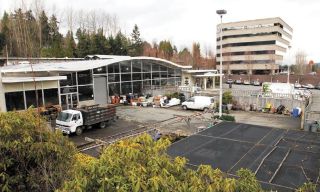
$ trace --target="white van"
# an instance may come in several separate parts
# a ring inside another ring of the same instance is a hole
[[[182,108],[186,110],[189,109],[195,109],[207,111],[209,109],[213,109],[214,107],[214,99],[213,97],[203,96],[194,96],[182,103]]]

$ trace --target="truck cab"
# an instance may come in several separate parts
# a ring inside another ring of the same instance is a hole
[[[75,132],[79,136],[82,132],[83,121],[83,117],[81,112],[76,110],[65,110],[61,112],[60,112],[56,120],[56,125],[58,130],[59,128],[63,133],[70,134]]]

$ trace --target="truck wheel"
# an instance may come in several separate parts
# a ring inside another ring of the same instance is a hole
[[[82,134],[83,130],[83,128],[81,127],[77,127],[75,133],[77,134],[75,135],[79,135],[78,136]]]
[[[182,109],[187,110],[188,109],[187,106],[183,105],[182,108]]]
[[[204,113],[207,113],[209,110],[206,106],[203,110]]]
[[[100,126],[101,130],[102,129],[106,127],[106,122],[101,122],[99,126]]]

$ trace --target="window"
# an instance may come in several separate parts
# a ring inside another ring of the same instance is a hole
[[[19,110],[23,110],[25,109],[24,102],[24,98],[22,90],[21,92],[15,92],[5,93],[6,107],[8,112],[9,111]]]
[[[175,77],[181,77],[181,69],[176,69],[175,72]]]
[[[60,89],[61,94],[68,93],[72,93],[77,92],[77,88],[75,86],[73,87],[64,87]]]
[[[151,73],[143,73],[143,77],[144,81],[146,79],[151,79]]]
[[[256,42],[247,42],[235,43],[225,44],[222,46],[223,48],[228,47],[232,47],[245,46],[260,45],[272,45],[276,44],[276,41],[258,41]],[[220,46],[217,46],[217,49],[220,49]]]
[[[167,79],[161,79],[161,86],[166,86],[167,84]]]
[[[159,72],[153,72],[152,75],[152,79],[155,79],[160,77],[159,74]]]
[[[132,76],[132,80],[142,80],[142,74],[140,73],[133,73]]]
[[[152,65],[152,69],[153,73],[155,71],[160,71],[160,66],[157,64],[153,63]]]
[[[170,77],[174,77],[174,69],[170,68],[168,70],[168,75],[169,79]]]
[[[93,69],[93,73],[96,74],[106,74],[106,67],[99,67],[101,68],[97,68]]]
[[[131,73],[127,73],[125,74],[121,74],[121,81],[131,81]]]
[[[38,91],[31,90],[29,91],[25,91],[26,99],[27,108],[30,108],[28,107],[32,106],[36,108],[38,105],[38,107],[43,106],[42,94],[42,90],[36,90]],[[37,97],[36,95],[37,92]],[[38,103],[37,101],[38,98]]]
[[[71,86],[76,85],[76,73],[62,73],[58,75],[62,76],[66,76],[68,78],[65,80],[60,80],[60,86]]]
[[[142,71],[141,62],[140,60],[133,60],[132,63],[132,71],[135,72],[141,72]]]
[[[193,96],[192,98],[188,99],[188,102],[195,102],[195,100]]]
[[[131,62],[129,61],[125,61],[127,62],[122,62],[120,63],[121,73],[127,73],[131,72]]]
[[[92,84],[92,77],[91,70],[85,70],[87,71],[82,71],[77,73],[78,75],[78,85]]]
[[[121,86],[121,94],[127,94],[132,93],[132,83],[130,82],[125,82],[127,83],[122,83]]]
[[[143,87],[150,87],[151,85],[151,80],[146,80],[148,81],[143,81]]]
[[[108,81],[111,82],[119,82],[120,80],[120,75],[118,74],[108,74]]]
[[[79,101],[92,100],[94,99],[93,94],[93,86],[79,86],[78,89],[79,97]]]
[[[120,84],[118,83],[113,83],[108,85],[109,87],[109,94],[110,96],[115,95],[120,95]]]
[[[152,81],[152,85],[159,86],[160,84],[160,80],[158,79],[159,80],[154,80]]]
[[[145,60],[143,63],[143,72],[151,72],[151,64],[146,62]]]
[[[108,67],[108,73],[119,73],[119,63],[115,63],[110,65]]]
[[[142,91],[142,82],[140,81],[136,82],[133,82],[133,93],[141,93]]]
[[[160,65],[160,71],[167,71],[167,67],[165,66]]]
[[[161,78],[167,78],[167,72],[160,72],[161,74]]]
[[[50,106],[54,105],[58,105],[59,103],[58,93],[58,89],[54,88],[52,89],[44,89],[43,92],[44,90],[44,95],[45,105],[49,107]]]

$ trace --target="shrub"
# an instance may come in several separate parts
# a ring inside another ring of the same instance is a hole
[[[0,191],[53,191],[58,188],[64,183],[65,179],[70,177],[74,160],[75,148],[62,134],[49,131],[44,121],[37,114],[33,109],[30,109],[25,112],[16,112],[0,113],[0,183]]]
[[[232,102],[232,95],[231,91],[227,91],[223,93],[222,99],[222,103],[225,104],[231,104]]]

